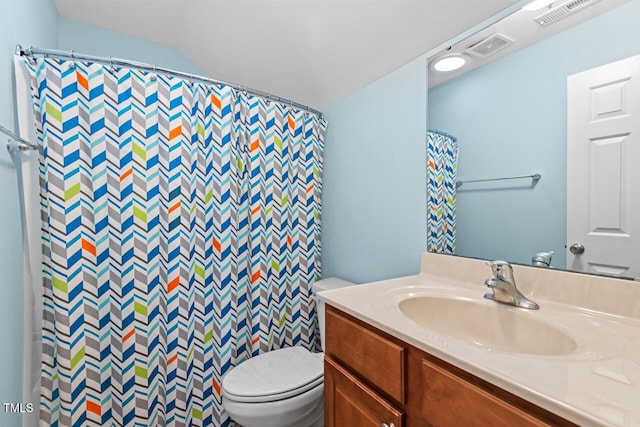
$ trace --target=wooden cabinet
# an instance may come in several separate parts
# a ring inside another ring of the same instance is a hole
[[[412,427],[505,426],[576,426],[566,420],[472,375],[350,316],[327,304],[326,308],[325,377],[325,427],[379,427],[383,426]]]
[[[403,427],[403,413],[362,382],[355,376],[330,358],[325,359],[325,381],[324,385],[325,395],[325,427],[339,427],[343,426],[364,427],[379,427],[385,423],[389,426]]]

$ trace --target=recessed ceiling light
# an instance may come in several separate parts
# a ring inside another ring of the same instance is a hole
[[[543,8],[548,6],[554,2],[554,0],[535,0],[530,3],[529,3],[522,8],[523,10],[532,11],[539,10]]]
[[[455,54],[451,55],[448,55],[440,58],[435,61],[432,66],[434,70],[442,72],[454,71],[462,67],[470,60],[469,56],[460,54]]]

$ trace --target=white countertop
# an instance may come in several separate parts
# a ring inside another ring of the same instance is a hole
[[[499,310],[524,310],[496,303],[482,298],[487,290],[476,277],[490,277],[490,270],[478,260],[423,254],[421,274],[323,292],[319,295],[330,304],[375,327],[581,426],[640,426],[640,318],[635,315],[640,299],[640,283],[620,280],[602,279],[577,274],[514,266],[517,282],[519,274],[528,279],[533,275],[546,275],[542,284],[517,286],[529,290],[525,294],[540,305],[540,310],[528,310],[522,314],[547,323],[571,336],[578,345],[570,354],[549,356],[513,353],[495,350],[473,342],[429,330],[405,316],[397,306],[401,300],[418,296],[459,297],[473,299],[481,304],[495,304]],[[614,304],[603,299],[615,300],[618,289],[621,298],[629,299],[629,287],[633,287],[635,302],[619,301],[630,308],[614,313],[594,310],[589,304]],[[555,286],[560,300],[575,296],[576,306],[553,299]],[[580,293],[575,290],[587,281],[589,286]],[[602,292],[607,295],[597,298],[592,292]]]

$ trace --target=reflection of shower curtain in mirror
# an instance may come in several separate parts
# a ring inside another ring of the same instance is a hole
[[[454,255],[456,242],[455,224],[456,220],[455,207],[458,149],[457,138],[442,132],[429,130],[427,139],[428,175],[428,209],[427,232],[427,251]]]

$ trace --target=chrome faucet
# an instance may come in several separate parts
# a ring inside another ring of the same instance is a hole
[[[512,305],[523,308],[535,310],[539,309],[539,305],[525,297],[516,287],[512,266],[506,261],[497,260],[486,263],[492,268],[494,277],[486,279],[484,284],[493,291],[484,295],[485,298],[493,300],[497,302]]]

